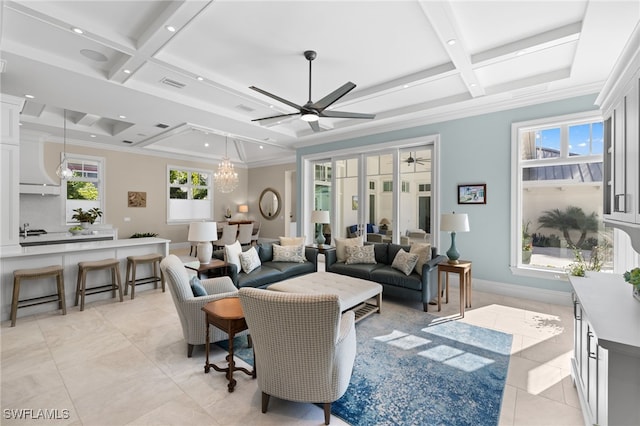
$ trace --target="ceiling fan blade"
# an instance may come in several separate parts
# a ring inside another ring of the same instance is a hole
[[[343,118],[366,119],[375,119],[375,114],[354,113],[352,112],[330,111],[324,111],[319,114],[321,117],[338,118]]]
[[[321,130],[320,125],[319,127],[318,121],[312,121],[308,123],[314,132],[320,132]]]
[[[283,114],[272,116],[255,119],[250,120],[252,121],[258,121],[274,119],[278,118],[282,118],[300,114],[298,111],[297,113]]]
[[[309,106],[319,111],[322,111],[348,93],[357,86],[351,82],[347,82],[342,86],[323,98]]]
[[[301,106],[282,98],[278,96],[265,91],[254,86],[250,86],[249,88],[262,94],[272,98],[276,100],[292,107],[296,109],[301,110],[302,108]]]

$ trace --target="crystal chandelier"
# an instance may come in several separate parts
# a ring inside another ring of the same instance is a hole
[[[218,167],[218,171],[214,175],[214,181],[219,191],[223,193],[231,193],[238,185],[238,174],[235,172],[233,164],[231,163],[227,154],[228,142],[225,136],[225,155]]]
[[[63,138],[63,156],[62,160],[58,166],[56,170],[56,174],[61,180],[65,180],[73,176],[73,172],[68,168],[66,154],[66,113],[66,109],[64,109]]]

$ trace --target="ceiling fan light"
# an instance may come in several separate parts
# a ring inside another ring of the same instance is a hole
[[[300,118],[304,121],[309,122],[319,121],[317,120],[319,119],[318,115],[311,113],[303,113]]]

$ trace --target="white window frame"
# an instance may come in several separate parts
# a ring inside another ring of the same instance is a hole
[[[187,223],[198,220],[213,220],[214,204],[214,192],[213,178],[214,172],[210,170],[174,165],[167,165],[165,177],[166,181],[166,219],[168,224],[178,224]],[[173,185],[171,183],[169,179],[171,169],[187,172],[190,180],[184,186],[188,188],[187,195],[187,199],[182,201],[189,201],[200,202],[209,201],[208,214],[202,215],[202,216],[176,219],[171,217],[171,204],[170,191]],[[190,197],[192,196],[191,188],[202,188],[202,185],[197,186],[191,185],[191,173],[197,173],[209,175],[208,185],[206,186],[209,195],[208,200],[194,200]]]
[[[510,269],[513,274],[554,280],[568,280],[567,273],[557,270],[547,270],[520,264],[522,227],[522,193],[523,185],[521,167],[521,149],[520,136],[522,132],[528,131],[539,128],[546,128],[566,126],[597,121],[604,121],[602,116],[597,110],[588,112],[572,114],[529,121],[512,123],[511,134],[511,144],[512,148],[511,155],[511,232]],[[562,158],[553,158],[546,161],[549,165],[558,163],[583,162],[585,158],[591,158],[600,156],[575,156],[569,160]]]
[[[92,182],[97,185],[99,196],[99,209],[103,212],[103,216],[96,219],[96,223],[99,224],[104,223],[104,216],[106,213],[105,204],[106,184],[105,186],[106,166],[106,161],[104,157],[91,156],[78,154],[67,154],[67,163],[75,161],[90,161],[98,163],[98,175],[97,179],[93,179],[72,177],[67,180],[72,181],[87,181]],[[70,201],[67,198],[67,182],[65,179],[61,185],[61,196],[64,197],[64,203],[62,203],[62,216],[64,226],[77,225],[78,222],[67,220],[73,214],[70,210],[68,215],[67,212],[68,208],[66,204]],[[61,153],[61,162],[64,158],[64,153]]]

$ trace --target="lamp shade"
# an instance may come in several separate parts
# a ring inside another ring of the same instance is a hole
[[[238,210],[239,213],[248,213],[249,209],[248,210],[248,205],[239,205]]]
[[[216,222],[192,222],[189,227],[188,241],[195,241],[199,242],[206,241],[213,241],[217,240],[217,229]]]
[[[459,232],[469,232],[470,230],[467,214],[458,214],[453,213],[449,214],[442,214],[441,216],[440,231]]]
[[[381,225],[388,225],[392,223],[386,218],[382,218],[379,223]]]
[[[329,211],[322,211],[316,210],[311,212],[311,223],[318,223],[325,224],[330,223],[330,218]]]

